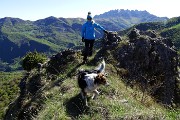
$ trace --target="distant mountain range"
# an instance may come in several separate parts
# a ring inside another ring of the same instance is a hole
[[[136,24],[147,22],[155,22],[162,21],[160,22],[165,21],[169,19],[166,17],[158,17],[149,13],[150,12],[145,11],[131,10],[127,10],[122,9],[118,10],[112,10],[99,15],[95,15],[94,18],[95,20],[102,24],[104,23],[105,26],[109,24],[110,26],[106,29],[118,31],[124,29],[125,29],[132,26]],[[103,22],[105,22],[110,22],[107,24]]]
[[[42,52],[48,54],[52,54],[64,49],[71,48],[77,49],[82,47],[83,43],[81,42],[81,38],[80,34],[82,25],[86,20],[81,18],[58,18],[51,16],[45,19],[41,19],[36,21],[26,21],[18,18],[14,18],[8,17],[0,19],[0,71],[8,71],[16,68],[16,64],[28,51],[32,51],[36,50],[38,52]],[[94,15],[94,20],[101,25],[106,29],[110,31],[117,31],[124,30],[136,24],[147,22],[161,22],[163,23],[169,19],[165,17],[158,17],[147,12],[148,11],[128,10],[124,10],[112,10],[99,15]],[[102,35],[101,32],[96,32],[99,39]],[[13,64],[14,66],[8,67]]]

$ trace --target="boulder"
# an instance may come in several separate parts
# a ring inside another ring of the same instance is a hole
[[[104,47],[110,47],[117,46],[120,41],[122,40],[121,35],[120,37],[116,31],[109,31],[109,33],[107,34],[105,34],[103,42]]]
[[[80,53],[79,53],[80,51],[69,49],[62,51],[58,53],[57,54],[52,56],[47,64],[48,64],[47,67],[47,72],[51,74],[58,74],[63,73],[65,72],[65,68],[67,68],[67,64],[68,65],[73,62],[74,64],[80,62],[76,60],[78,59],[77,58]]]
[[[128,36],[130,40],[132,40],[138,37],[139,35],[140,37],[140,32],[139,34],[140,31],[138,29],[134,28],[129,34]]]

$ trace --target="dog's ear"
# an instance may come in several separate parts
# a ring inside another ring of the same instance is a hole
[[[93,79],[95,79],[94,83],[97,84],[98,84],[101,85],[99,84],[105,85],[109,85],[109,83],[108,83],[106,78],[105,75],[105,74],[100,73]]]

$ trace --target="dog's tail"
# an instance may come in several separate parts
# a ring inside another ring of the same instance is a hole
[[[104,58],[103,60],[95,70],[99,71],[97,72],[100,73],[104,73],[105,71],[105,63]]]

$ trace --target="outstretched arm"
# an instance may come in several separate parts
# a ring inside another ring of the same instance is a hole
[[[94,23],[94,27],[97,28],[101,29],[103,32],[105,29],[103,27],[96,23]]]
[[[108,31],[103,28],[103,27],[96,23],[94,23],[95,28],[98,28],[105,32],[106,34],[110,33]]]

